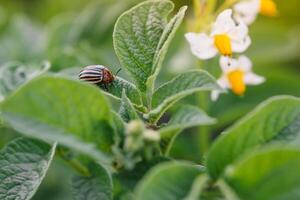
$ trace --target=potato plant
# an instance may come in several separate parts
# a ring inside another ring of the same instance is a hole
[[[204,17],[196,14],[196,19],[203,17],[203,21],[195,23],[190,22],[190,32],[186,36],[193,54],[201,59],[207,59],[220,54],[228,74],[227,86],[204,69],[191,69],[178,74],[165,83],[158,84],[157,78],[164,66],[164,60],[176,32],[184,19],[187,6],[182,6],[173,16],[174,4],[169,0],[148,0],[137,5],[120,15],[115,24],[113,34],[113,46],[122,70],[128,74],[130,79],[120,77],[112,72],[113,80],[108,83],[103,82],[101,73],[97,84],[88,80],[79,80],[78,76],[68,76],[63,73],[46,72],[49,68],[49,63],[43,63],[40,68],[32,69],[14,62],[1,67],[0,92],[0,124],[23,135],[6,144],[0,152],[0,200],[29,200],[34,196],[45,176],[55,156],[64,160],[74,171],[70,186],[75,200],[206,200],[210,199],[245,200],[298,200],[300,196],[300,152],[299,145],[300,123],[300,98],[286,95],[272,97],[261,103],[249,113],[227,128],[214,141],[200,163],[174,158],[169,154],[177,137],[185,128],[208,126],[219,122],[196,105],[177,103],[182,99],[191,95],[206,95],[208,91],[214,93],[213,99],[230,89],[238,96],[245,92],[245,84],[260,83],[264,80],[248,70],[252,79],[242,83],[234,52],[240,53],[247,45],[244,39],[248,37],[246,32],[240,47],[228,42],[228,37],[235,41],[233,36],[226,36],[217,26],[213,26],[214,31],[204,39],[193,33],[204,29],[205,23],[213,17],[214,12]],[[208,46],[198,48],[197,43],[209,41],[209,37],[215,39],[210,53]],[[176,109],[167,121],[163,118],[174,104]],[[222,11],[232,6],[236,1],[227,1]],[[119,108],[115,110],[111,103],[112,99],[118,101]],[[241,63],[246,60],[241,56]],[[109,71],[111,66],[105,66]]]

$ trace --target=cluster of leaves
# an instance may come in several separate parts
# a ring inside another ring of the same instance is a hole
[[[168,154],[175,138],[183,129],[195,126],[212,124],[216,121],[198,108],[190,105],[183,105],[172,117],[166,125],[157,123],[169,107],[184,97],[198,91],[222,90],[211,75],[204,71],[198,70],[187,71],[156,88],[155,81],[160,70],[169,45],[183,19],[187,7],[182,7],[174,17],[167,21],[168,15],[172,12],[174,5],[170,0],[154,0],[141,3],[121,15],[115,25],[113,37],[115,51],[123,68],[129,73],[134,83],[118,77],[103,89],[101,84],[96,86],[56,74],[39,76],[27,82],[2,101],[0,105],[0,115],[5,125],[9,126],[25,136],[9,143],[0,151],[0,199],[29,199],[33,196],[45,175],[55,153],[64,159],[78,171],[72,180],[73,199],[97,199],[178,200],[182,199],[189,200],[217,198],[238,199],[299,199],[300,178],[297,172],[300,161],[300,150],[297,146],[300,132],[300,99],[287,96],[275,97],[263,103],[229,129],[214,143],[207,156],[205,166],[201,166],[190,162],[172,160]],[[105,95],[121,100],[119,112],[114,112]]]

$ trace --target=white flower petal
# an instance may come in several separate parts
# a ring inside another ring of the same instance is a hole
[[[237,19],[241,19],[244,23],[248,25],[252,23],[256,18],[257,15],[259,11],[260,0],[244,0],[239,3],[235,4],[233,8],[234,10],[234,15]]]
[[[236,12],[234,15],[234,18],[238,20],[239,21],[243,21],[246,25],[250,25],[251,24],[256,20],[257,14],[258,13],[248,14],[244,14]]]
[[[242,55],[238,58],[237,62],[238,60],[238,64],[241,69],[246,72],[250,72],[252,67],[252,63],[250,59],[247,57],[243,55]]]
[[[249,72],[245,74],[244,80],[247,85],[257,85],[263,83],[265,80],[265,78],[261,76],[257,75],[256,74],[252,72]]]
[[[226,75],[222,75],[217,81],[218,84],[224,89],[231,88],[230,83],[229,83]]]
[[[216,101],[218,99],[220,92],[216,90],[213,90],[211,93],[211,99],[212,101]]]
[[[217,80],[217,83],[224,89],[230,88],[230,85],[225,75],[222,76],[222,77]],[[218,90],[213,90],[211,93],[211,98],[214,102],[215,101],[217,100],[220,93],[223,93]]]
[[[190,45],[192,53],[196,56],[201,59],[208,59],[214,57],[217,53],[218,52],[214,45],[214,41],[213,38],[212,38],[207,35],[203,33],[186,33],[185,36]]]
[[[251,40],[249,36],[248,36],[242,40],[233,40],[231,41],[232,49],[233,52],[241,53],[245,51],[250,45],[251,44]]]
[[[242,21],[237,21],[237,23],[228,33],[228,37],[229,35],[230,39],[238,41],[239,40],[243,40],[246,36],[247,38],[248,32],[248,28],[246,24]]]
[[[227,9],[218,15],[218,16],[215,22],[212,27],[212,30],[211,35],[224,34],[228,33],[231,30],[235,27],[235,23],[233,19],[232,18],[232,11],[231,9]]]
[[[238,62],[236,59],[231,58],[227,56],[221,56],[219,63],[220,63],[220,66],[224,74],[226,74],[233,70],[237,69],[239,67]]]

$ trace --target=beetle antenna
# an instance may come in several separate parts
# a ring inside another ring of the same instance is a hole
[[[116,77],[118,74],[122,69],[120,67],[115,74]]]

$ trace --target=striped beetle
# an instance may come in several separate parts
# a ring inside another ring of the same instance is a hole
[[[109,69],[101,65],[89,65],[91,66],[87,66],[82,70],[80,71],[79,75],[79,79],[85,81],[95,84],[108,84],[114,81],[115,77]]]

